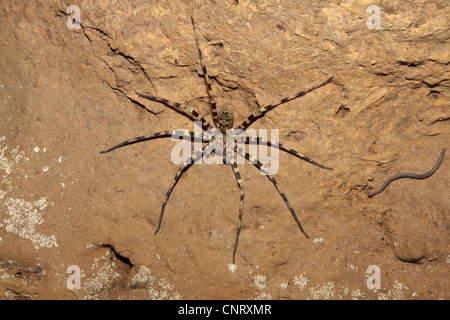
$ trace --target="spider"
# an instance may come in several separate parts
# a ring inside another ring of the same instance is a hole
[[[191,15],[191,20],[201,68],[207,91],[214,126],[196,111],[198,110],[185,104],[175,102],[149,95],[135,92],[139,97],[160,103],[181,113],[195,121],[200,121],[203,128],[207,130],[211,129],[220,130],[223,134],[229,129],[233,128],[234,120],[233,111],[230,105],[225,104],[219,112],[214,98],[212,94],[211,80],[208,75],[206,67],[203,61],[203,56],[200,47],[195,24],[193,17]],[[242,221],[244,201],[244,187],[241,175],[236,160],[231,159],[230,153],[235,152],[246,159],[254,165],[261,171],[267,168],[250,154],[239,149],[234,146],[233,150],[227,150],[224,147],[223,157],[224,163],[230,164],[235,176],[238,185],[240,189],[240,201],[238,221],[232,259],[234,265],[242,225]],[[248,116],[237,128],[245,131],[253,122],[262,117],[269,111],[280,105],[284,104],[300,97],[331,82],[333,76],[326,80],[305,90],[299,92],[291,96],[285,97],[275,104],[271,104],[260,108]],[[212,140],[191,155],[189,159],[181,164],[172,184],[165,195],[155,235],[160,231],[166,205],[174,188],[183,173],[187,171],[191,165],[204,155],[207,148],[213,146],[216,140]],[[280,143],[274,143],[261,137],[247,137],[245,142],[254,143],[264,143],[306,161],[323,169],[332,170],[332,168],[325,166],[298,152],[296,150],[287,148]],[[108,153],[118,148],[137,143],[149,140],[166,137],[171,137],[176,132],[180,137],[180,130],[167,130],[130,139],[99,153]],[[309,237],[303,228],[293,208],[274,177],[269,174],[265,174],[283,199],[300,230],[308,239]],[[187,132],[183,131],[182,136],[190,138],[200,138],[193,132]]]

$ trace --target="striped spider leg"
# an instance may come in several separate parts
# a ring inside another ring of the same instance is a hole
[[[265,106],[254,112],[249,116],[239,125],[237,130],[241,129],[245,130],[254,122],[265,115],[265,113],[273,109],[278,106],[293,100],[302,96],[331,82],[333,78],[332,76],[325,81],[317,85],[313,86],[294,95],[282,99],[277,103]],[[307,156],[293,149],[288,148],[279,143],[273,143],[262,137],[257,137],[245,136],[245,142],[251,144],[258,144],[262,143],[281,150],[326,170],[334,170],[330,167],[328,167],[321,164]],[[240,204],[240,209],[237,229],[233,254],[233,265],[235,262],[235,256],[237,249],[242,223],[244,192],[242,179],[238,167],[235,161],[231,164],[241,191]],[[304,230],[292,206],[278,184],[277,180],[272,175],[266,174],[270,181],[274,185],[290,211],[301,232],[308,238],[309,237]],[[235,147],[236,153],[244,157],[253,164],[261,171],[267,170],[266,168],[259,160],[255,159],[247,152],[243,153]]]
[[[235,151],[240,155],[244,157],[251,163],[256,166],[259,170],[260,171],[264,173],[272,183],[277,190],[284,201],[286,205],[290,211],[301,232],[307,237],[305,238],[309,238],[309,237],[304,230],[292,206],[284,193],[281,189],[278,183],[275,178],[271,175],[267,173],[268,171],[266,167],[257,159],[253,157],[247,152],[243,152],[237,148],[235,148]],[[236,240],[236,245],[237,243],[237,238]]]
[[[224,158],[225,162],[223,163],[230,163],[238,185],[240,190],[240,203],[239,208],[238,225],[237,225],[235,241],[232,257],[232,262],[234,266],[235,263],[235,257],[237,250],[240,233],[241,232],[243,212],[245,192],[244,191],[244,186],[241,173],[237,165],[236,158],[230,156],[230,152],[234,152],[234,150],[226,150],[224,154]]]
[[[326,166],[321,164],[307,156],[293,149],[288,148],[283,145],[280,143],[274,143],[262,137],[253,137],[249,136],[251,137],[246,137],[246,141],[250,144],[266,144],[272,147],[282,150],[287,153],[306,161],[323,169],[333,171],[333,168],[329,167]]]
[[[254,158],[247,152],[244,153],[236,148],[235,147],[235,151],[240,155],[244,157],[268,177],[268,178],[277,190],[280,195],[291,213],[291,214],[300,230],[305,236],[307,238],[309,238],[308,234],[306,233],[301,224],[293,208],[284,192],[281,189],[276,179],[271,175],[267,174],[267,168],[258,160]],[[241,193],[240,204],[240,209],[237,229],[234,248],[233,253],[233,264],[235,264],[235,255],[237,251],[238,243],[242,225],[242,219],[244,195],[243,183],[239,172],[236,164],[234,163],[232,164],[240,189]]]
[[[262,117],[269,111],[283,104],[298,98],[325,85],[331,82],[334,77],[331,77],[319,84],[313,86],[305,90],[303,90],[291,96],[286,97],[282,99],[277,103],[268,105],[261,108],[254,112],[243,121],[238,127],[239,129],[246,130],[253,122]]]
[[[205,137],[202,133],[202,136],[195,136],[196,133],[191,131],[187,132],[183,130],[168,130],[164,131],[149,134],[149,135],[140,136],[130,139],[124,141],[106,150],[100,152],[101,154],[108,153],[116,149],[129,145],[141,142],[160,138],[169,137],[173,135],[180,137],[199,140]]]
[[[212,141],[202,147],[201,151],[195,151],[187,161],[183,162],[174,178],[174,180],[167,192],[163,203],[157,228],[154,234],[157,234],[161,227],[163,217],[166,205],[174,188],[181,177],[182,174],[190,168],[192,164],[197,162],[198,160],[202,158],[206,150],[209,146],[213,148],[216,141]]]
[[[163,104],[175,110],[180,112],[195,121],[199,121],[202,123],[202,127],[206,129],[212,129],[213,127],[204,117],[199,114],[197,110],[191,107],[186,104],[182,104],[177,102],[170,101],[170,100],[149,95],[140,93],[136,91],[135,93],[139,96],[143,98]]]
[[[195,39],[199,57],[199,59],[205,81],[206,86],[209,99],[210,103],[213,121],[216,127],[218,127],[219,116],[218,114],[216,102],[212,93],[212,90],[210,78],[209,78],[205,64],[203,62],[203,57],[201,49],[200,48],[194,20],[192,15],[191,17],[191,22],[193,27]]]
[[[104,151],[100,151],[100,153],[108,153],[116,149],[129,145],[149,140],[166,137],[170,137],[174,134],[179,137],[201,140],[206,142],[209,137],[202,133],[201,136],[195,135],[195,132],[187,132],[183,130],[174,130],[172,131],[164,131],[151,134],[130,139],[123,142]],[[175,186],[179,180],[183,172],[187,171],[192,164],[197,162],[203,156],[205,151],[209,147],[215,147],[215,141],[210,141],[202,147],[201,151],[197,151],[192,154],[191,157],[183,162],[178,171],[171,186],[166,193],[165,199],[164,199],[157,228],[155,232],[155,236],[157,234],[161,226],[162,221],[166,205],[173,190]]]

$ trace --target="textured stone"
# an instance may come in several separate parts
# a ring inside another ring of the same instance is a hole
[[[449,154],[437,172],[428,180],[397,180],[381,194],[369,199],[367,194],[397,172],[428,172],[450,139],[449,81],[450,77],[449,10],[444,1],[300,1],[296,0],[162,1],[79,1],[81,29],[70,29],[69,1],[52,0],[27,2],[4,0],[0,5],[0,299],[270,299],[449,299]],[[169,156],[175,143],[166,138],[137,144],[105,154],[98,153],[124,140],[154,132],[181,128],[193,130],[192,121],[163,105],[137,97],[137,91],[195,106],[210,122],[211,116],[189,16],[194,15],[201,46],[219,108],[227,102],[233,108],[236,125],[257,109],[334,76],[332,83],[273,110],[253,124],[251,128],[279,129],[281,142],[334,169],[324,170],[281,152],[277,181],[285,192],[310,238],[303,237],[284,203],[270,181],[249,164],[240,166],[246,192],[242,230],[235,266],[230,266],[239,209],[239,190],[230,167],[218,165],[194,165],[182,176],[169,201],[161,230],[154,236],[163,199],[178,169]],[[375,264],[381,269],[381,289],[373,291],[366,286],[367,268]],[[68,268],[75,264],[81,271],[81,289],[68,289]],[[380,29],[370,29],[374,12],[366,10],[372,5],[380,7]]]

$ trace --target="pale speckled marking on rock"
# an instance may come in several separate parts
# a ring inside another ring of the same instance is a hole
[[[193,17],[191,17],[191,21],[194,33],[200,64],[205,82],[210,104],[214,127],[218,128],[223,134],[228,129],[233,129],[234,117],[232,107],[226,103],[218,113],[216,102],[212,93],[212,89],[211,80],[208,75],[206,66],[203,60],[203,55],[201,50]],[[331,82],[334,77],[329,77],[328,79],[305,90],[300,91],[293,95],[283,98],[279,102],[262,107],[248,116],[237,128],[245,130],[254,122],[276,107],[298,98],[323,86]],[[193,120],[201,121],[203,129],[212,129],[213,125],[206,120],[199,113],[196,109],[182,103],[174,102],[164,98],[160,98],[150,95],[140,93],[136,91],[137,95],[143,98],[163,104],[173,109],[181,112]],[[183,173],[189,169],[192,163],[195,163],[197,158],[202,157],[206,148],[215,141],[211,141],[202,148],[201,152],[194,153],[190,158],[188,163],[183,163],[175,176],[172,184],[166,193],[155,234],[157,234],[160,229],[166,205],[174,188]],[[235,257],[237,250],[242,223],[244,197],[245,197],[243,181],[239,170],[237,164],[228,161],[232,168],[238,185],[240,189],[240,205],[238,222],[232,259],[232,265],[235,265]],[[145,141],[165,137],[169,137],[172,131],[168,130],[162,132],[158,132],[130,139],[99,153],[107,153],[118,148]],[[268,141],[262,138],[258,138],[253,142],[264,143],[272,147],[278,148],[288,153],[317,166],[324,169],[332,170],[332,168],[324,166],[317,162],[293,149],[287,148],[279,144],[273,145]],[[266,173],[266,175],[277,190],[290,211],[301,232],[308,238],[293,208],[290,204],[286,196],[279,186],[275,178]],[[251,163],[261,171],[265,173],[266,167],[256,160]],[[250,160],[250,154],[246,153],[244,157]],[[225,156],[226,150],[223,151]]]
[[[3,148],[0,145],[0,170],[4,172],[1,182],[3,185],[0,190],[0,199],[4,199],[2,203],[6,206],[9,217],[4,220],[0,225],[7,232],[15,234],[21,238],[26,239],[31,241],[35,249],[57,247],[58,245],[55,235],[47,236],[36,231],[36,227],[44,222],[43,215],[43,211],[49,204],[46,197],[41,197],[37,200],[31,201],[14,197],[7,197],[7,194],[14,189],[8,177],[13,171],[14,165],[23,159],[29,160],[23,151],[20,151],[18,146],[7,153],[8,145],[4,144]],[[6,140],[3,135],[0,139],[1,143]]]
[[[57,247],[58,245],[55,235],[47,236],[36,231],[36,226],[44,222],[43,215],[40,211],[41,211],[47,207],[48,203],[46,198],[41,198],[35,201],[26,201],[22,199],[7,198],[5,204],[8,208],[9,218],[4,220],[6,231],[13,233],[24,239],[30,240],[36,249],[39,249],[43,247]]]
[[[181,296],[174,290],[174,286],[168,283],[165,279],[161,279],[157,282],[156,279],[152,274],[149,268],[142,265],[139,269],[137,274],[130,280],[129,286],[137,289],[141,289],[146,290],[151,299],[158,300],[165,299],[176,300],[180,300]]]

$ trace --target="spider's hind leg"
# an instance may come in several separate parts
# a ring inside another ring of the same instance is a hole
[[[246,138],[248,139],[249,143],[266,144],[270,146],[270,147],[277,148],[294,156],[310,163],[323,169],[333,171],[333,168],[329,167],[326,166],[321,164],[307,156],[293,149],[288,148],[283,145],[280,143],[273,143],[264,138],[260,137],[256,137],[254,138],[250,137]]]
[[[235,264],[235,257],[237,250],[239,240],[239,236],[241,231],[244,201],[245,192],[244,194],[244,187],[241,174],[238,168],[236,161],[236,159],[235,159],[231,162],[231,166],[235,175],[237,183],[240,189],[240,200],[239,215],[234,248],[233,253],[233,264]]]
[[[279,186],[278,183],[274,177],[268,174],[267,173],[267,168],[258,160],[253,158],[249,153],[245,152],[245,158],[253,164],[262,172],[265,174],[277,190],[287,206],[292,215],[300,230],[306,237],[306,238],[310,238],[309,237],[303,228],[293,208],[289,202],[286,196]],[[242,156],[244,156],[240,150],[236,149],[235,149],[237,153],[241,155]]]
[[[197,162],[203,155],[207,147],[213,143],[214,143],[214,141],[208,143],[202,147],[201,151],[198,151],[191,155],[191,156],[187,161],[183,162],[174,178],[174,180],[167,192],[165,198],[163,202],[159,219],[157,228],[154,234],[156,235],[160,229],[161,227],[163,217],[165,209],[166,206],[172,192],[180,178],[183,172],[187,171],[191,166],[193,164]]]

